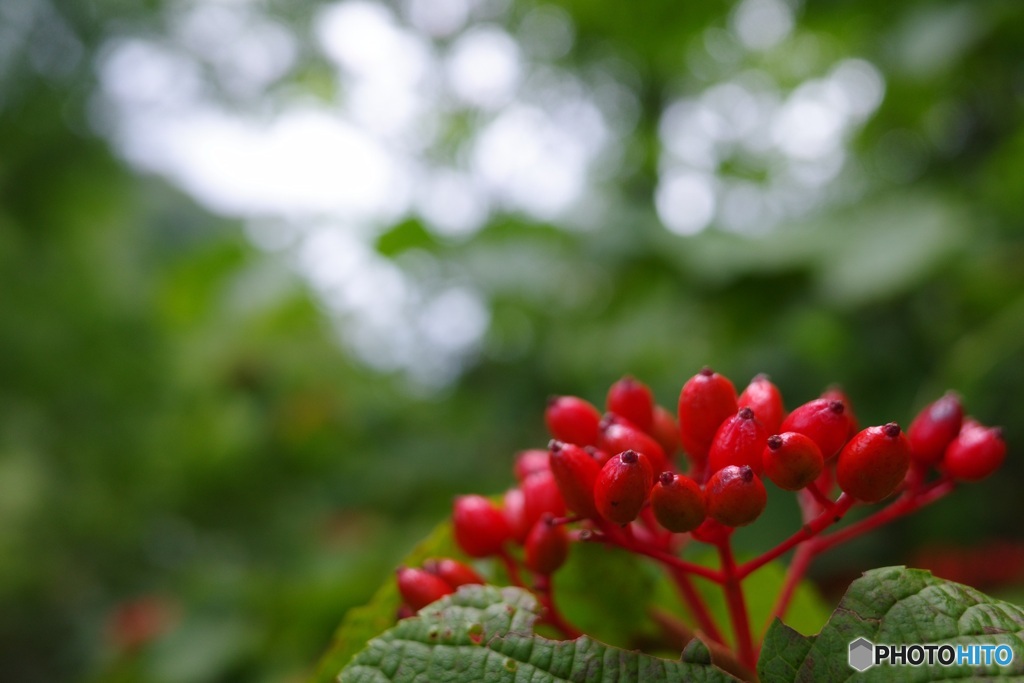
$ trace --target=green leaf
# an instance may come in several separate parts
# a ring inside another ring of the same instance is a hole
[[[396,626],[370,642],[340,674],[340,683],[398,683],[402,681],[530,681],[534,683],[561,681],[735,681],[729,674],[705,663],[709,659],[706,649],[689,648],[686,660],[673,661],[611,647],[586,636],[574,640],[556,641],[536,635],[533,631],[539,608],[534,597],[523,589],[486,586],[464,586],[457,592],[421,610],[418,616],[400,621]]]
[[[970,587],[937,578],[923,570],[890,567],[870,571],[852,584],[829,621],[817,637],[805,638],[777,621],[771,627],[763,645],[758,671],[763,681],[844,681],[856,675],[858,681],[924,681],[953,678],[1009,677],[1024,681],[1024,608],[989,597]],[[1007,644],[1016,654],[1010,666],[934,666],[872,667],[860,675],[848,665],[849,644],[860,636],[875,644]]]

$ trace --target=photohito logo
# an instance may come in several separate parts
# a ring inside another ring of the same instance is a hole
[[[910,644],[893,645],[875,644],[860,636],[849,644],[848,663],[855,670],[862,672],[875,665],[886,664],[893,666],[919,666],[923,665],[960,666],[982,666],[995,664],[999,666],[1009,666],[1014,660],[1014,651],[1009,645],[977,644],[964,645]]]

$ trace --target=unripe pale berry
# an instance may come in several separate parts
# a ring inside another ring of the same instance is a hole
[[[653,474],[649,460],[645,454],[630,450],[626,450],[610,459],[603,467],[596,481],[594,492],[595,504],[602,517],[617,524],[624,525],[634,520],[647,500],[653,485]]]
[[[836,479],[841,490],[858,500],[876,503],[891,494],[905,478],[910,462],[910,446],[897,423],[889,423],[881,426],[871,426],[857,433],[842,450],[836,466]]]
[[[686,476],[664,471],[650,493],[651,506],[656,519],[665,529],[677,533],[689,532],[699,527],[706,517],[706,506],[704,493],[696,481]]]
[[[724,420],[736,413],[738,407],[735,387],[727,378],[714,372],[709,368],[705,368],[686,382],[681,391],[678,404],[678,413],[681,445],[691,459],[699,463],[704,462],[708,456],[715,433]]]
[[[781,392],[770,380],[767,375],[757,374],[740,395],[737,403],[740,408],[747,407],[751,408],[769,435],[777,433],[784,417],[785,413]]]
[[[498,507],[485,497],[477,495],[458,496],[454,501],[452,520],[454,537],[460,548],[470,557],[485,557],[499,553],[505,542],[511,539],[512,531],[504,514]]]
[[[927,406],[915,417],[907,431],[907,437],[910,445],[912,461],[927,466],[936,464],[942,460],[947,448],[960,432],[963,419],[963,410],[958,396],[953,392],[947,392],[945,395]]]
[[[549,444],[550,468],[567,507],[583,517],[594,518],[598,515],[594,500],[594,486],[601,468],[593,456],[577,445],[554,440]]]
[[[421,568],[400,567],[396,572],[397,587],[401,596],[408,606],[417,611],[445,596],[454,592],[455,588],[439,577]]]
[[[462,585],[473,584],[485,584],[484,579],[473,569],[467,565],[452,558],[432,558],[424,561],[423,569],[440,578],[453,588],[457,588]]]
[[[650,389],[643,383],[630,376],[625,376],[610,387],[606,400],[606,406],[607,410],[624,418],[639,429],[646,432],[650,432],[653,422],[654,400]]]
[[[545,412],[545,420],[551,435],[557,440],[582,446],[595,445],[599,437],[599,426],[601,415],[597,408],[584,399],[573,396],[560,396],[549,399]]]
[[[712,473],[729,465],[750,466],[756,474],[760,474],[762,469],[762,457],[765,441],[768,435],[750,407],[744,407],[723,422],[716,433],[709,452],[707,464],[708,472]]]
[[[708,516],[727,526],[738,527],[750,524],[760,516],[767,504],[767,493],[765,487],[751,467],[730,465],[715,472],[708,481],[705,488]]]
[[[824,470],[824,461],[820,450],[815,442],[805,435],[795,432],[786,432],[768,437],[762,455],[764,475],[783,490],[797,491],[804,488],[819,478]]]
[[[538,574],[549,575],[562,566],[568,557],[569,549],[569,539],[568,534],[563,525],[553,524],[553,518],[549,515],[537,521],[531,530],[526,540],[525,547],[525,563],[527,567]]]
[[[850,423],[844,402],[834,399],[818,398],[803,404],[792,411],[783,421],[779,432],[798,432],[811,438],[818,446],[824,459],[828,460],[838,454],[850,436]]]
[[[600,447],[608,453],[620,453],[627,450],[633,450],[644,454],[648,459],[653,471],[661,471],[668,468],[668,460],[658,442],[650,435],[616,419],[614,415],[606,415],[601,424],[602,432],[600,439]]]
[[[955,479],[963,481],[978,481],[985,478],[997,470],[1005,459],[1006,445],[999,427],[986,427],[973,420],[966,420],[958,436],[947,447],[942,463],[943,470]]]

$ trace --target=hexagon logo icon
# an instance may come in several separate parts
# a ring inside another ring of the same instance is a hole
[[[848,662],[851,667],[859,672],[862,672],[874,665],[873,656],[874,644],[862,637],[860,637],[849,644]]]

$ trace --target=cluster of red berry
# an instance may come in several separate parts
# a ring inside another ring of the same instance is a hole
[[[946,494],[955,481],[978,481],[998,469],[1007,450],[1000,431],[964,417],[959,399],[952,391],[920,411],[905,434],[896,422],[860,429],[847,397],[834,388],[786,413],[779,389],[764,375],[756,376],[739,395],[730,380],[706,367],[686,382],[681,391],[676,415],[656,404],[648,386],[628,376],[614,383],[607,394],[605,414],[585,399],[566,395],[550,399],[544,414],[552,439],[547,448],[521,451],[513,466],[519,485],[507,491],[501,504],[480,495],[459,496],[454,503],[452,522],[456,543],[470,557],[498,556],[504,560],[511,578],[519,584],[517,565],[526,566],[546,588],[547,578],[566,561],[572,541],[601,541],[652,557],[679,573],[691,572],[727,585],[824,530],[857,502],[874,503],[902,490],[899,503],[864,529],[911,511]],[[688,564],[676,556],[688,538],[724,548],[733,529],[750,524],[762,514],[768,500],[763,478],[782,489],[796,492],[804,515],[805,527],[756,561],[724,571],[732,552],[723,555],[723,570],[715,572]],[[421,603],[415,588],[401,589],[409,605]],[[676,465],[675,454],[681,448],[686,454],[686,472]],[[436,584],[437,572],[424,571],[424,583]],[[512,543],[523,546],[521,555],[508,552]],[[829,497],[837,485],[842,494],[834,501]]]

